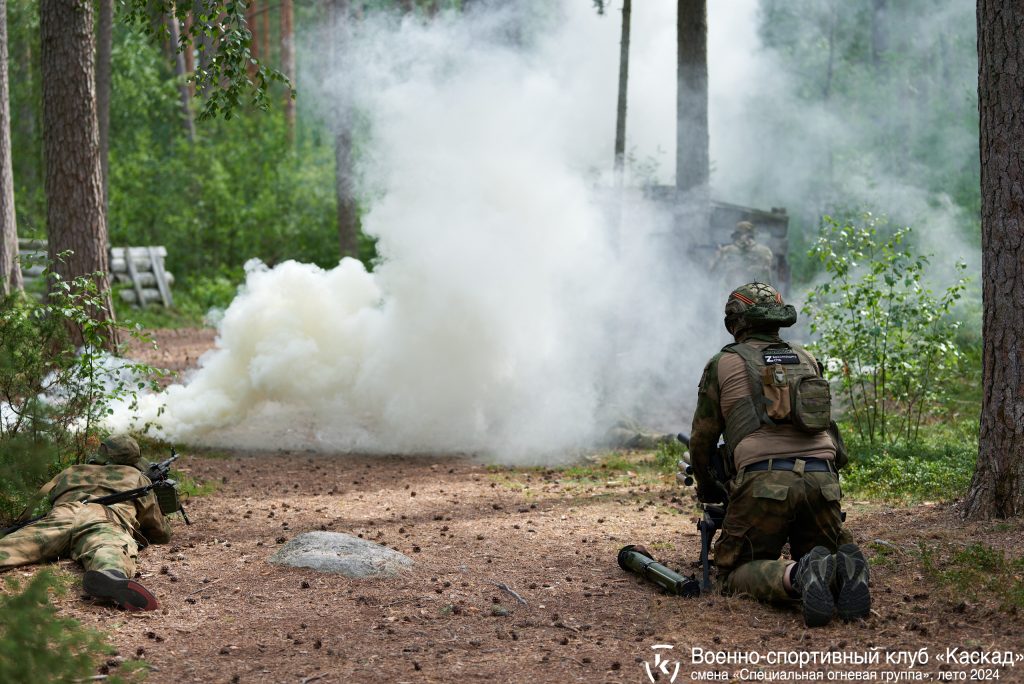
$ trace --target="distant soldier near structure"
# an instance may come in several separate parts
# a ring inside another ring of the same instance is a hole
[[[755,225],[748,221],[740,221],[731,235],[733,242],[720,248],[717,252],[711,266],[711,272],[730,288],[735,282],[771,282],[773,257],[771,249],[755,241]]]
[[[107,505],[92,503],[88,500],[146,487],[152,483],[144,473],[149,465],[141,456],[139,445],[130,436],[117,436],[104,441],[90,463],[70,466],[61,472],[39,490],[36,501],[47,495],[53,505],[49,513],[0,539],[0,572],[14,567],[67,557],[81,563],[85,570],[83,585],[84,592],[96,598],[107,599],[128,610],[155,610],[160,606],[154,595],[133,579],[139,547],[154,543],[167,543],[171,537],[171,528],[153,492],[149,491],[137,498]]]

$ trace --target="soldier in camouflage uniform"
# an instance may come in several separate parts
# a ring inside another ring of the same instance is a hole
[[[677,441],[675,435],[666,433],[655,433],[644,429],[637,423],[633,421],[618,421],[606,434],[607,444],[612,448],[621,449],[654,450],[665,444],[673,444]]]
[[[84,566],[83,587],[86,593],[97,598],[108,599],[128,610],[153,610],[159,607],[158,601],[145,587],[133,580],[139,547],[154,543],[167,543],[171,536],[170,524],[162,514],[152,491],[137,499],[110,505],[83,503],[84,499],[100,497],[149,485],[151,481],[141,472],[149,466],[141,457],[139,446],[130,436],[117,436],[104,441],[89,464],[74,465],[64,470],[39,490],[37,501],[47,495],[53,507],[45,517],[0,539],[0,570],[69,556]]]
[[[720,248],[717,252],[711,266],[711,270],[727,287],[731,287],[733,283],[754,281],[767,282],[771,279],[773,256],[771,249],[755,241],[755,226],[749,221],[738,222],[732,235],[733,242]]]
[[[796,312],[772,286],[754,282],[733,290],[725,306],[725,326],[737,341],[712,358],[704,370],[691,431],[690,451],[699,500],[708,504],[729,500],[721,534],[713,553],[723,590],[770,602],[801,602],[807,626],[819,626],[831,621],[835,609],[844,621],[866,617],[870,609],[867,561],[842,523],[837,456],[846,457],[838,431],[830,420],[828,387],[817,361],[803,348],[780,339],[778,330],[796,322]],[[817,386],[823,407],[812,416],[790,399],[789,391],[803,398],[802,382]],[[723,456],[729,481],[718,482],[711,465],[721,435],[725,440]],[[790,543],[792,561],[780,558],[785,543]],[[816,432],[809,432],[808,423],[816,421]]]

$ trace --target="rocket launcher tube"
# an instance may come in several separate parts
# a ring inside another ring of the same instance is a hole
[[[618,563],[622,569],[636,574],[656,584],[672,594],[685,597],[693,597],[700,595],[700,584],[696,579],[682,576],[663,565],[655,561],[643,547],[634,545],[629,545],[622,548],[618,554]]]

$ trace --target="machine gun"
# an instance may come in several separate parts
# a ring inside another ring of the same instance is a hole
[[[180,512],[186,524],[191,524],[178,496],[177,482],[169,477],[171,464],[179,457],[172,446],[170,458],[150,465],[145,474],[152,482],[145,486],[96,498],[82,498],[81,503],[106,505],[106,506],[138,499],[153,490],[162,514],[169,515],[176,512]],[[0,538],[41,520],[47,516],[45,514],[0,530]]]
[[[710,577],[710,550],[715,535],[722,526],[728,504],[728,495],[723,491],[724,502],[720,504],[701,504],[704,514],[697,524],[701,539],[700,561],[702,568],[702,577],[700,585],[700,593],[710,592],[712,587]],[[711,459],[711,465],[716,479],[722,484],[730,480],[725,464],[724,448],[721,444]],[[685,457],[677,463],[681,471],[677,473],[677,480],[686,486],[692,486],[694,482],[692,465]],[[677,440],[689,448],[689,437],[680,432],[677,436]]]

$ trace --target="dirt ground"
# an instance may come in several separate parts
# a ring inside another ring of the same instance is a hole
[[[840,681],[853,674],[911,681],[969,680],[1024,681],[1024,662],[998,667],[987,662],[992,652],[1010,651],[1024,659],[1024,620],[990,591],[937,581],[950,559],[979,541],[1020,558],[1024,528],[1022,521],[963,524],[953,503],[894,508],[868,502],[846,501],[849,526],[872,560],[873,613],[865,622],[807,630],[796,611],[718,595],[687,599],[670,596],[618,568],[615,555],[624,544],[644,543],[669,567],[691,574],[699,551],[694,500],[669,479],[642,467],[647,454],[629,454],[637,469],[603,469],[599,461],[578,469],[504,469],[456,457],[379,457],[301,453],[203,453],[182,449],[181,470],[214,490],[187,503],[191,527],[175,518],[173,543],[142,550],[139,566],[142,582],[161,599],[161,611],[131,615],[71,592],[56,601],[60,612],[106,632],[119,653],[100,671],[116,673],[123,659],[142,659],[151,667],[147,682],[617,682],[792,679]],[[312,529],[356,534],[406,553],[416,564],[396,580],[359,580],[269,564],[266,559],[287,540]],[[209,331],[178,332],[160,337],[164,365],[189,366],[212,341]],[[692,649],[746,654],[751,662],[702,663]],[[902,651],[928,655],[927,663],[886,662]],[[839,666],[797,662],[812,655],[849,660]],[[871,666],[852,662],[862,656],[880,660]],[[81,570],[65,560],[61,567],[79,575]]]

